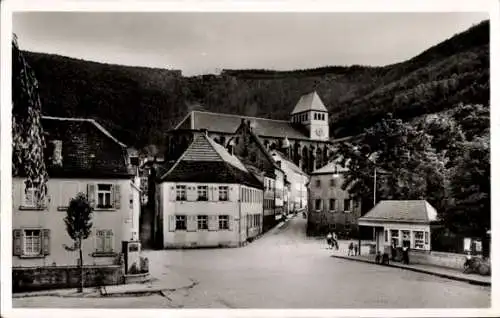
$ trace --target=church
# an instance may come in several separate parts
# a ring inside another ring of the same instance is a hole
[[[249,125],[253,133],[257,136],[268,151],[278,150],[308,174],[314,170],[326,165],[334,150],[334,142],[330,140],[328,117],[328,111],[316,91],[301,96],[290,115],[289,120],[280,120],[195,110],[187,114],[175,128],[167,133],[167,147],[165,156],[166,162],[176,160],[187,148],[197,132],[208,131],[209,137],[228,149],[233,148],[239,142],[237,132],[241,125],[245,123]]]

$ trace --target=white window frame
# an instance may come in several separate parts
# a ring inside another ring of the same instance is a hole
[[[421,230],[416,230],[414,231],[413,232],[413,247],[416,249],[425,249],[425,231]],[[421,234],[421,238],[417,238],[417,234],[418,235]]]
[[[176,185],[176,201],[187,201],[187,192],[186,185]]]
[[[175,215],[175,231],[186,231],[187,229],[187,216],[185,215]],[[184,224],[184,228],[178,228],[178,222],[182,221],[180,220],[183,219]]]
[[[219,186],[219,201],[229,201],[229,187],[227,186]]]
[[[197,229],[200,230],[208,230],[208,215],[198,215],[197,218]]]
[[[204,185],[198,185],[197,188],[197,201],[208,201],[208,186]],[[204,196],[199,195],[202,194],[203,194],[204,192]]]
[[[113,184],[109,183],[108,183],[97,183],[96,188],[96,205],[97,209],[110,209],[114,208],[113,186]],[[103,193],[103,203],[105,203],[106,194],[107,195],[109,195],[109,205],[104,204],[100,205],[99,203],[100,201],[99,195]],[[109,190],[100,190],[99,187],[102,186],[109,186]]]
[[[23,256],[40,256],[42,253],[42,247],[43,243],[42,238],[42,230],[40,229],[23,229],[23,245],[22,250]],[[38,232],[38,235],[27,235],[27,231]],[[33,246],[36,246],[37,243],[38,245],[38,249],[34,249]],[[38,241],[35,245],[35,243],[34,239],[37,239]]]
[[[219,215],[218,218],[218,229],[221,230],[229,230],[229,215]]]

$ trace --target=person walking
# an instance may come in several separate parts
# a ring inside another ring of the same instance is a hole
[[[356,244],[354,244],[354,255],[357,256],[358,254],[358,245]]]
[[[332,239],[332,243],[335,247],[337,251],[339,248],[338,244],[337,235],[334,231],[333,233]]]
[[[327,240],[328,248],[332,249],[333,241],[333,236],[331,232],[330,231],[327,235]]]
[[[348,256],[352,256],[353,254],[354,246],[353,242],[350,242],[348,249]]]

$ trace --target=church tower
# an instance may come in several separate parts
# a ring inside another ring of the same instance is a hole
[[[304,95],[299,100],[291,114],[291,122],[295,124],[301,124],[305,126],[309,132],[309,136],[311,140],[325,141],[329,139],[329,135],[328,112],[326,108],[315,90],[314,92]]]

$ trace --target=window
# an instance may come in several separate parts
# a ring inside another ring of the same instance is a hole
[[[219,200],[222,201],[228,201],[228,186],[220,186],[219,189]]]
[[[330,199],[330,204],[329,202],[330,206],[329,207],[331,211],[334,211],[335,209],[336,203],[336,199],[332,199],[334,198]]]
[[[335,187],[336,185],[336,180],[332,178],[330,181],[330,185],[331,187]]]
[[[388,230],[385,230],[384,233],[384,242],[388,242]]]
[[[24,241],[23,254],[27,256],[36,256],[41,254],[41,241],[42,243],[41,231],[37,229],[38,230],[24,230]]]
[[[206,215],[198,215],[197,220],[198,230],[208,230],[208,216]]]
[[[197,187],[198,197],[198,201],[207,201],[208,199],[208,187],[206,186],[199,186]]]
[[[227,215],[220,215],[218,221],[219,219],[219,230],[228,230],[229,228],[229,216]]]
[[[344,202],[344,211],[350,211],[351,207],[350,209],[350,199],[345,199]]]
[[[345,229],[348,230],[350,229],[351,225],[349,221],[346,221],[345,225],[344,226]]]
[[[390,230],[391,238],[391,244],[397,247],[398,245],[399,247],[399,230]]]
[[[110,184],[98,184],[97,187],[97,208],[111,208],[113,207],[112,202],[112,185]]]
[[[429,244],[429,232],[426,231],[424,234],[425,234],[425,244]]]
[[[185,185],[177,185],[176,188],[176,200],[179,201],[185,201],[187,200],[187,196],[186,187]]]
[[[25,192],[23,193],[24,195],[22,207],[28,207],[35,208],[38,206],[37,201],[37,197],[38,191],[36,188],[32,187],[31,188],[27,188]]]
[[[321,181],[320,180],[316,180],[316,187],[320,187],[321,185]]]
[[[414,231],[414,248],[419,249],[424,249],[424,232],[422,231]]]
[[[410,247],[410,231],[406,230],[403,230],[402,233],[402,241],[403,247]]]
[[[321,199],[316,199],[315,202],[315,210],[321,210]]]
[[[98,253],[112,253],[113,251],[113,234],[112,230],[108,229],[102,230],[103,229],[99,230],[96,230],[96,248],[95,252]]]
[[[185,230],[187,229],[186,224],[186,216],[184,215],[176,215],[175,222],[175,230]]]

